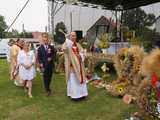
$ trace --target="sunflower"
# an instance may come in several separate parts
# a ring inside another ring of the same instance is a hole
[[[116,87],[116,91],[121,95],[124,94],[125,90],[124,86],[120,85]]]

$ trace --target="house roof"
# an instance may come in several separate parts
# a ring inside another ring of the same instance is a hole
[[[113,27],[117,26],[116,25],[116,23],[115,23],[111,20],[105,17],[106,16],[102,16],[87,30],[87,32],[93,28],[98,25],[108,25],[109,24]]]
[[[105,7],[107,8],[105,9],[114,10],[115,10],[116,6],[118,5],[122,5],[124,10],[131,9],[147,5],[154,3],[160,2],[160,0],[78,0],[82,2],[89,3],[99,5],[101,5]]]

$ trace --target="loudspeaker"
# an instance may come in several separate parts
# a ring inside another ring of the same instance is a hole
[[[79,30],[77,30],[76,32],[75,30],[77,37],[77,39],[78,41],[82,39],[83,37],[83,32]]]

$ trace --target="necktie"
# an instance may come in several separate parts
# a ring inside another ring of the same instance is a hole
[[[45,45],[45,49],[47,50],[48,49],[48,45]]]

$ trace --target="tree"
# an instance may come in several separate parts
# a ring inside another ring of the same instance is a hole
[[[4,17],[0,15],[0,38],[4,37],[4,32],[7,27]]]
[[[11,32],[5,32],[5,38],[17,38],[19,34],[18,30],[14,29],[13,28]]]
[[[12,35],[16,37],[16,36],[20,35],[19,34],[18,30],[14,29],[12,29]]]
[[[60,44],[64,43],[65,39],[65,37],[64,33],[65,33],[66,35],[67,31],[65,24],[63,22],[59,22],[59,24],[58,22],[55,29],[55,33],[56,33],[54,37],[55,42],[59,43]],[[62,30],[63,32],[61,32]]]
[[[32,33],[33,32],[26,32],[28,31],[20,32],[18,30],[14,29],[13,28],[11,32],[5,32],[5,38],[33,38]]]
[[[18,37],[25,38],[33,38],[32,32],[31,32],[24,31],[20,33],[19,32]]]
[[[153,30],[148,27],[151,27],[155,21],[155,19],[156,19],[154,14],[148,14],[143,10],[140,8],[135,8],[137,9],[129,10],[125,11],[122,17],[123,21],[123,25],[128,26],[130,31],[135,31],[135,38],[132,39],[137,40],[138,40],[140,44],[144,47],[146,51],[150,51],[151,50],[153,46],[152,46],[154,43],[153,39],[154,35],[154,30]]]
[[[156,19],[154,14],[148,14],[143,10],[140,8],[135,8],[137,9],[129,10],[125,11],[122,18],[123,19],[123,23],[124,25],[129,27],[130,30],[134,30],[137,31],[137,34],[142,32],[142,31],[145,27],[149,27],[152,26],[155,20]]]

